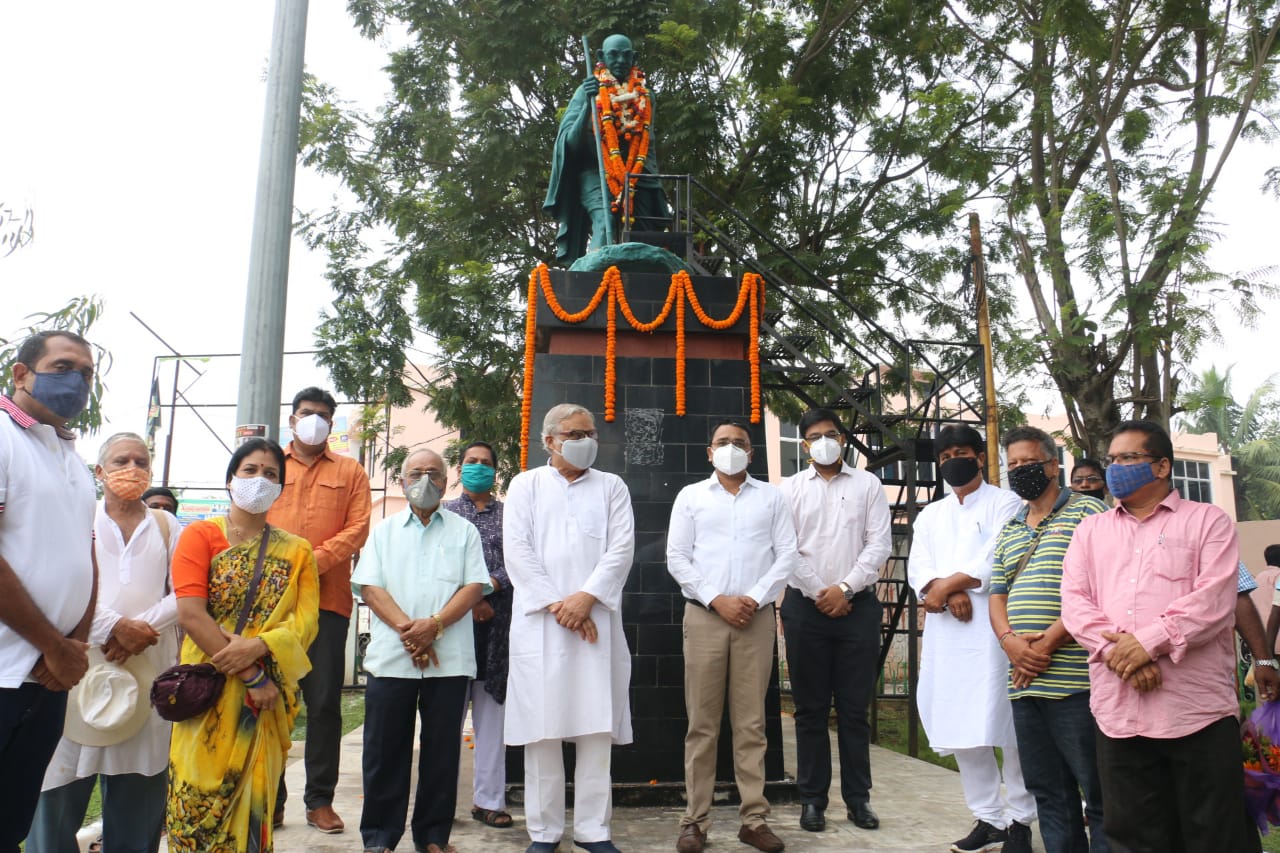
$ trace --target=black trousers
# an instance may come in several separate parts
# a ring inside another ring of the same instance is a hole
[[[344,680],[345,657],[350,617],[320,609],[317,636],[307,652],[313,668],[299,683],[306,707],[307,727],[304,761],[306,772],[304,803],[309,811],[332,803],[338,778],[342,735],[341,692]],[[285,779],[282,774],[278,789],[277,809],[282,809],[287,798]]]
[[[1239,725],[1233,717],[1226,717],[1188,736],[1169,739],[1139,737],[1111,738],[1098,731],[1096,743],[1105,814],[1105,832],[1113,853],[1255,853],[1260,850],[1259,833],[1245,813]]]
[[[786,642],[786,655],[795,710],[794,714],[797,749],[797,783],[802,803],[827,808],[832,774],[828,722],[833,700],[837,718],[837,736],[841,774],[841,794],[846,806],[869,802],[871,784],[868,708],[874,689],[879,650],[882,605],[869,589],[855,596],[850,613],[834,619],[821,613],[814,602],[794,588],[788,588],[780,611]]]
[[[16,688],[0,688],[0,853],[16,853],[28,833],[37,804],[45,771],[61,737],[68,693],[54,692],[32,682]]]
[[[456,804],[460,762],[461,736],[469,678],[464,676],[411,679],[368,677],[363,752],[363,779],[364,801],[360,827],[364,848],[395,848],[403,834],[408,810],[415,716],[421,716],[418,776],[411,827],[413,846],[421,851],[433,842],[443,849],[448,845]]]

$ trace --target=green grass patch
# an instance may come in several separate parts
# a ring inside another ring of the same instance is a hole
[[[347,689],[342,692],[341,701],[342,725],[342,734],[346,735],[362,725],[364,721],[364,691],[360,689]],[[306,737],[307,723],[305,703],[297,717],[291,736],[292,741],[304,741]]]

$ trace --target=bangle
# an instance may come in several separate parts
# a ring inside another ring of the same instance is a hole
[[[436,638],[442,637],[445,630],[445,625],[440,615],[438,613],[431,616],[431,617],[435,622],[437,626],[437,631]]]
[[[999,645],[1003,648],[1004,641],[1011,636],[1015,636],[1016,632],[1011,629],[1004,632],[1006,633],[1001,634],[998,640]]]
[[[245,688],[252,689],[259,687],[267,681],[268,677],[265,668],[260,667],[257,674],[249,680],[244,682]]]

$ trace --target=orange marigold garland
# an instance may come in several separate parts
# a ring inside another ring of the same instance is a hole
[[[530,274],[526,331],[524,394],[521,408],[522,422],[521,468],[527,468],[535,353],[537,294],[540,288],[554,315],[563,322],[576,324],[584,321],[593,314],[603,299],[607,298],[606,312],[605,420],[612,423],[616,416],[616,352],[617,314],[619,309],[630,327],[638,331],[652,333],[665,322],[674,307],[676,314],[676,415],[686,415],[686,331],[685,304],[687,300],[700,323],[709,328],[720,330],[728,329],[740,320],[743,312],[749,310],[750,325],[748,351],[751,380],[751,423],[760,423],[762,410],[759,344],[759,322],[765,303],[763,278],[754,273],[744,274],[734,308],[728,316],[720,320],[712,319],[701,306],[688,273],[682,270],[674,275],[663,307],[653,320],[643,323],[636,318],[627,300],[621,273],[615,265],[606,270],[600,285],[585,308],[570,314],[559,302],[552,288],[548,268],[541,264]]]
[[[521,404],[521,423],[522,427],[520,460],[521,470],[527,469],[531,422],[536,336],[537,294],[540,274],[546,274],[546,265],[540,265],[530,275],[528,290],[523,394]]]
[[[644,84],[645,74],[638,66],[633,66],[625,85],[620,84],[602,62],[595,67],[595,75],[600,84],[595,104],[601,127],[601,145],[607,182],[610,190],[612,212],[617,213],[621,210],[624,191],[624,182],[631,173],[630,183],[633,190],[643,168],[650,143],[651,100]],[[624,161],[621,152],[622,140],[628,143],[628,154]]]

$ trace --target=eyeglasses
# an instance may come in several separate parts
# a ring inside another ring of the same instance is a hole
[[[590,430],[573,430],[565,432],[560,432],[556,434],[564,440],[581,440],[587,438],[596,438],[598,434],[594,428]]]
[[[749,441],[741,439],[734,439],[722,438],[713,442],[711,446],[714,448],[718,448],[731,445],[743,450],[748,450],[751,446]]]
[[[1162,458],[1150,453],[1123,453],[1114,456],[1110,455],[1103,457],[1103,464],[1109,466],[1113,464],[1127,465],[1134,464],[1142,459],[1149,459],[1154,460]]]
[[[444,474],[441,470],[430,469],[425,471],[417,470],[405,472],[403,476],[404,480],[409,483],[415,483],[419,481],[424,477],[433,480],[437,480],[443,478]]]
[[[813,433],[805,436],[804,440],[809,443],[812,444],[823,438],[828,438],[834,440],[838,440],[842,434],[837,430],[831,430],[823,433]]]
[[[1069,483],[1074,486],[1101,483],[1104,481],[1104,477],[1097,475],[1084,475],[1080,476],[1073,476]]]

